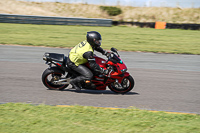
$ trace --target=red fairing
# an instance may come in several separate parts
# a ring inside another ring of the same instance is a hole
[[[124,62],[121,60],[123,63],[124,64],[117,63],[119,66],[120,70],[127,69],[127,68]]]
[[[118,63],[116,64],[110,61],[109,60],[107,64],[114,66],[116,66],[117,70],[117,72],[115,72],[111,75],[118,75],[123,74],[122,70],[127,70],[127,68],[123,61],[121,60],[123,63],[121,64],[122,63]]]
[[[106,68],[106,60],[102,58],[95,56],[94,57],[96,62],[100,67],[105,68]],[[86,66],[90,68],[89,63],[86,63]]]
[[[95,56],[94,57],[95,59],[97,64],[101,67],[104,68],[106,68],[106,60],[102,58]]]
[[[126,72],[127,68],[123,61],[121,62],[123,63],[116,63],[116,64],[110,61],[107,62],[106,60],[100,57],[94,56],[96,63],[101,67],[105,69],[107,69],[108,65],[115,66],[116,69],[118,69],[110,74],[110,78],[107,79],[105,83],[104,77],[101,78],[97,76],[95,76],[93,77],[96,79],[91,81],[96,85],[96,89],[99,90],[104,90],[107,88],[105,87],[109,85],[114,82],[115,82],[115,78],[116,79],[121,83],[121,82],[124,77],[128,77],[130,73]],[[89,63],[86,63],[86,66],[90,68]]]

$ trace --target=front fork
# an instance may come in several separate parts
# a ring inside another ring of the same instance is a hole
[[[113,83],[116,88],[122,89],[123,88],[121,84],[121,83],[118,82],[118,79],[116,79],[114,83]]]
[[[127,72],[125,72],[122,78],[116,79],[114,83],[112,84],[117,88],[122,89],[128,86],[127,85],[128,80],[124,77],[128,77],[130,74]]]

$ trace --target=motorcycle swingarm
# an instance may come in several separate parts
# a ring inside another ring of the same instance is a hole
[[[70,81],[73,79],[67,78],[65,79],[61,79],[57,81],[53,81],[52,83],[57,85],[61,85],[70,84]]]

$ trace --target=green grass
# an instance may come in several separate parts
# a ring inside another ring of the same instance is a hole
[[[99,31],[102,35],[103,41],[101,46],[105,49],[109,49],[112,47],[116,47],[118,50],[133,51],[154,52],[182,54],[200,54],[200,31],[196,30],[191,30],[169,29],[159,30],[148,28],[139,28],[123,26],[111,27],[100,27],[78,26],[72,26],[50,25],[41,25],[19,24],[10,24],[0,23],[0,44],[14,44],[27,45],[38,46],[61,47],[72,47],[85,39],[87,31]]]
[[[84,106],[75,106],[62,108],[53,106],[43,105],[36,106],[34,105],[18,103],[9,103],[5,104],[0,104],[0,133],[26,133],[24,132],[33,133],[95,133],[134,133],[138,132],[159,133],[200,133],[200,115],[173,114],[169,114],[162,112],[151,112],[143,110],[135,109],[122,109],[112,110],[108,109],[96,108]]]

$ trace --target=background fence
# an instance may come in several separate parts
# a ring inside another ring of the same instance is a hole
[[[170,23],[166,23],[166,28],[169,29],[178,29],[193,30],[200,30],[200,24],[178,24]],[[147,27],[150,28],[155,28],[155,22],[126,22],[116,21],[112,21],[112,24],[117,26],[118,25],[126,25],[137,26],[143,28]]]
[[[10,23],[29,24],[40,24],[59,25],[74,25],[93,26],[103,26],[122,25],[128,25],[142,27],[142,28],[145,27],[154,28],[155,26],[155,22],[127,22],[117,21],[113,21],[110,19],[98,19],[80,18],[76,18],[58,17],[38,16],[24,15],[20,15],[4,14],[0,14],[0,23]],[[167,23],[166,26],[166,28],[173,29],[181,29],[200,30],[200,24],[179,24]]]
[[[89,4],[106,5],[115,5],[113,6],[120,5],[125,6],[142,7],[174,7],[191,8],[200,8],[200,0],[18,0],[20,1],[24,1],[45,2],[54,2],[71,3],[78,3]]]
[[[93,26],[111,26],[112,24],[112,20],[110,19],[100,19],[82,18],[74,18],[60,17],[56,17],[40,16],[24,15],[20,15],[4,14],[0,14],[0,23],[12,23],[29,24],[41,24],[58,25],[76,25]]]

